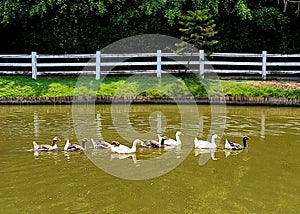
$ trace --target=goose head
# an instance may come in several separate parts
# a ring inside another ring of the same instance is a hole
[[[212,140],[220,139],[220,138],[217,134],[213,134],[215,135],[212,135]]]
[[[55,136],[52,141],[52,146],[54,146],[59,140],[60,142],[60,138],[56,136]]]
[[[181,131],[177,131],[176,133],[176,137],[182,135],[183,137],[183,133]]]
[[[248,148],[247,141],[247,140],[251,140],[251,138],[247,136],[243,136],[243,144],[244,148]]]

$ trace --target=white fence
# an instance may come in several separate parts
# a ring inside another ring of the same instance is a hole
[[[37,54],[35,51],[30,54],[14,55],[0,55],[0,74],[30,74],[34,80],[40,75],[59,74],[84,74],[95,75],[95,79],[100,79],[101,75],[108,74],[119,74],[154,73],[159,78],[165,73],[193,72],[203,79],[206,74],[212,73],[223,74],[229,74],[260,75],[264,80],[270,74],[283,75],[290,74],[295,75],[300,74],[300,54],[269,54],[265,51],[259,54],[233,53],[214,53],[210,55],[206,55],[202,49],[197,53],[164,53],[158,49],[156,53],[140,53],[118,54],[109,54],[98,51],[94,54],[77,54],[49,55]]]

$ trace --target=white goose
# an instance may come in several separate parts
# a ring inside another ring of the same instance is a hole
[[[247,149],[248,147],[247,140],[250,140],[251,138],[247,136],[243,136],[243,146],[237,143],[232,142],[227,139],[226,140],[225,145],[225,149],[234,150],[240,150]]]
[[[180,135],[184,135],[183,134],[181,131],[177,131],[175,137],[176,135],[176,140],[169,138],[165,139],[164,141],[164,145],[167,146],[178,146],[182,144],[181,140],[180,139]],[[164,137],[159,136],[159,140],[160,139]]]
[[[57,142],[61,140],[57,137],[54,137],[52,141],[52,145],[44,144],[38,145],[34,140],[33,143],[33,151],[52,151],[57,149]]]
[[[112,153],[113,151],[113,153],[126,154],[135,153],[136,151],[136,146],[139,142],[141,145],[142,141],[139,139],[135,139],[132,144],[132,147],[130,148],[127,146],[121,144],[117,145],[112,143],[109,147]]]
[[[216,134],[214,134],[213,136],[212,134],[211,142],[203,140],[198,140],[196,137],[194,140],[194,148],[210,149],[218,148],[217,147],[217,146],[215,142],[216,139],[220,137]]]

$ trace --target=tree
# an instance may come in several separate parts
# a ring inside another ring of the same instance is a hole
[[[214,45],[219,42],[213,38],[218,33],[214,29],[216,25],[210,14],[208,9],[203,9],[205,10],[187,11],[189,15],[181,17],[181,21],[179,21],[179,24],[183,27],[178,30],[183,34],[180,39],[189,43],[196,48],[200,49],[204,49],[208,51],[209,53],[212,49],[213,45]]]

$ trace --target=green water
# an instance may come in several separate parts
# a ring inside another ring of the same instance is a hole
[[[121,107],[112,114],[111,105],[100,105],[95,107],[94,112],[87,106],[82,106],[82,116],[92,113],[94,121],[79,120],[74,114],[73,106],[0,106],[0,135],[1,139],[0,160],[0,201],[1,213],[300,213],[300,108],[256,107],[227,106],[224,113],[220,106],[214,109],[207,105],[198,106],[199,115],[194,115],[186,120],[180,116],[181,110],[175,105],[131,105],[129,109]],[[64,153],[62,149],[67,138],[76,143],[84,132],[88,138],[101,138],[108,141],[117,140],[127,145],[133,137],[130,130],[138,137],[156,137],[157,131],[174,138],[175,131],[180,129],[185,135],[181,137],[183,145],[181,149],[173,150],[138,148],[135,156],[122,159],[117,156],[113,156],[107,151],[88,148],[87,152],[74,152]],[[194,137],[209,139],[214,131],[222,137],[218,142],[219,149],[214,153],[216,160],[212,160],[210,154],[199,154],[192,147]],[[250,135],[249,149],[241,152],[228,154],[222,149],[226,138],[241,143],[242,134]],[[58,136],[63,140],[58,145],[58,151],[35,154],[27,150],[31,149],[33,139],[40,143],[50,143],[53,136]],[[149,174],[147,180],[134,175],[142,170]],[[170,163],[177,165],[166,170],[162,167]],[[156,177],[152,170],[162,170],[160,176]],[[130,120],[124,120],[122,115],[124,110]],[[153,167],[146,169],[149,160]],[[125,173],[119,175],[117,169]]]

